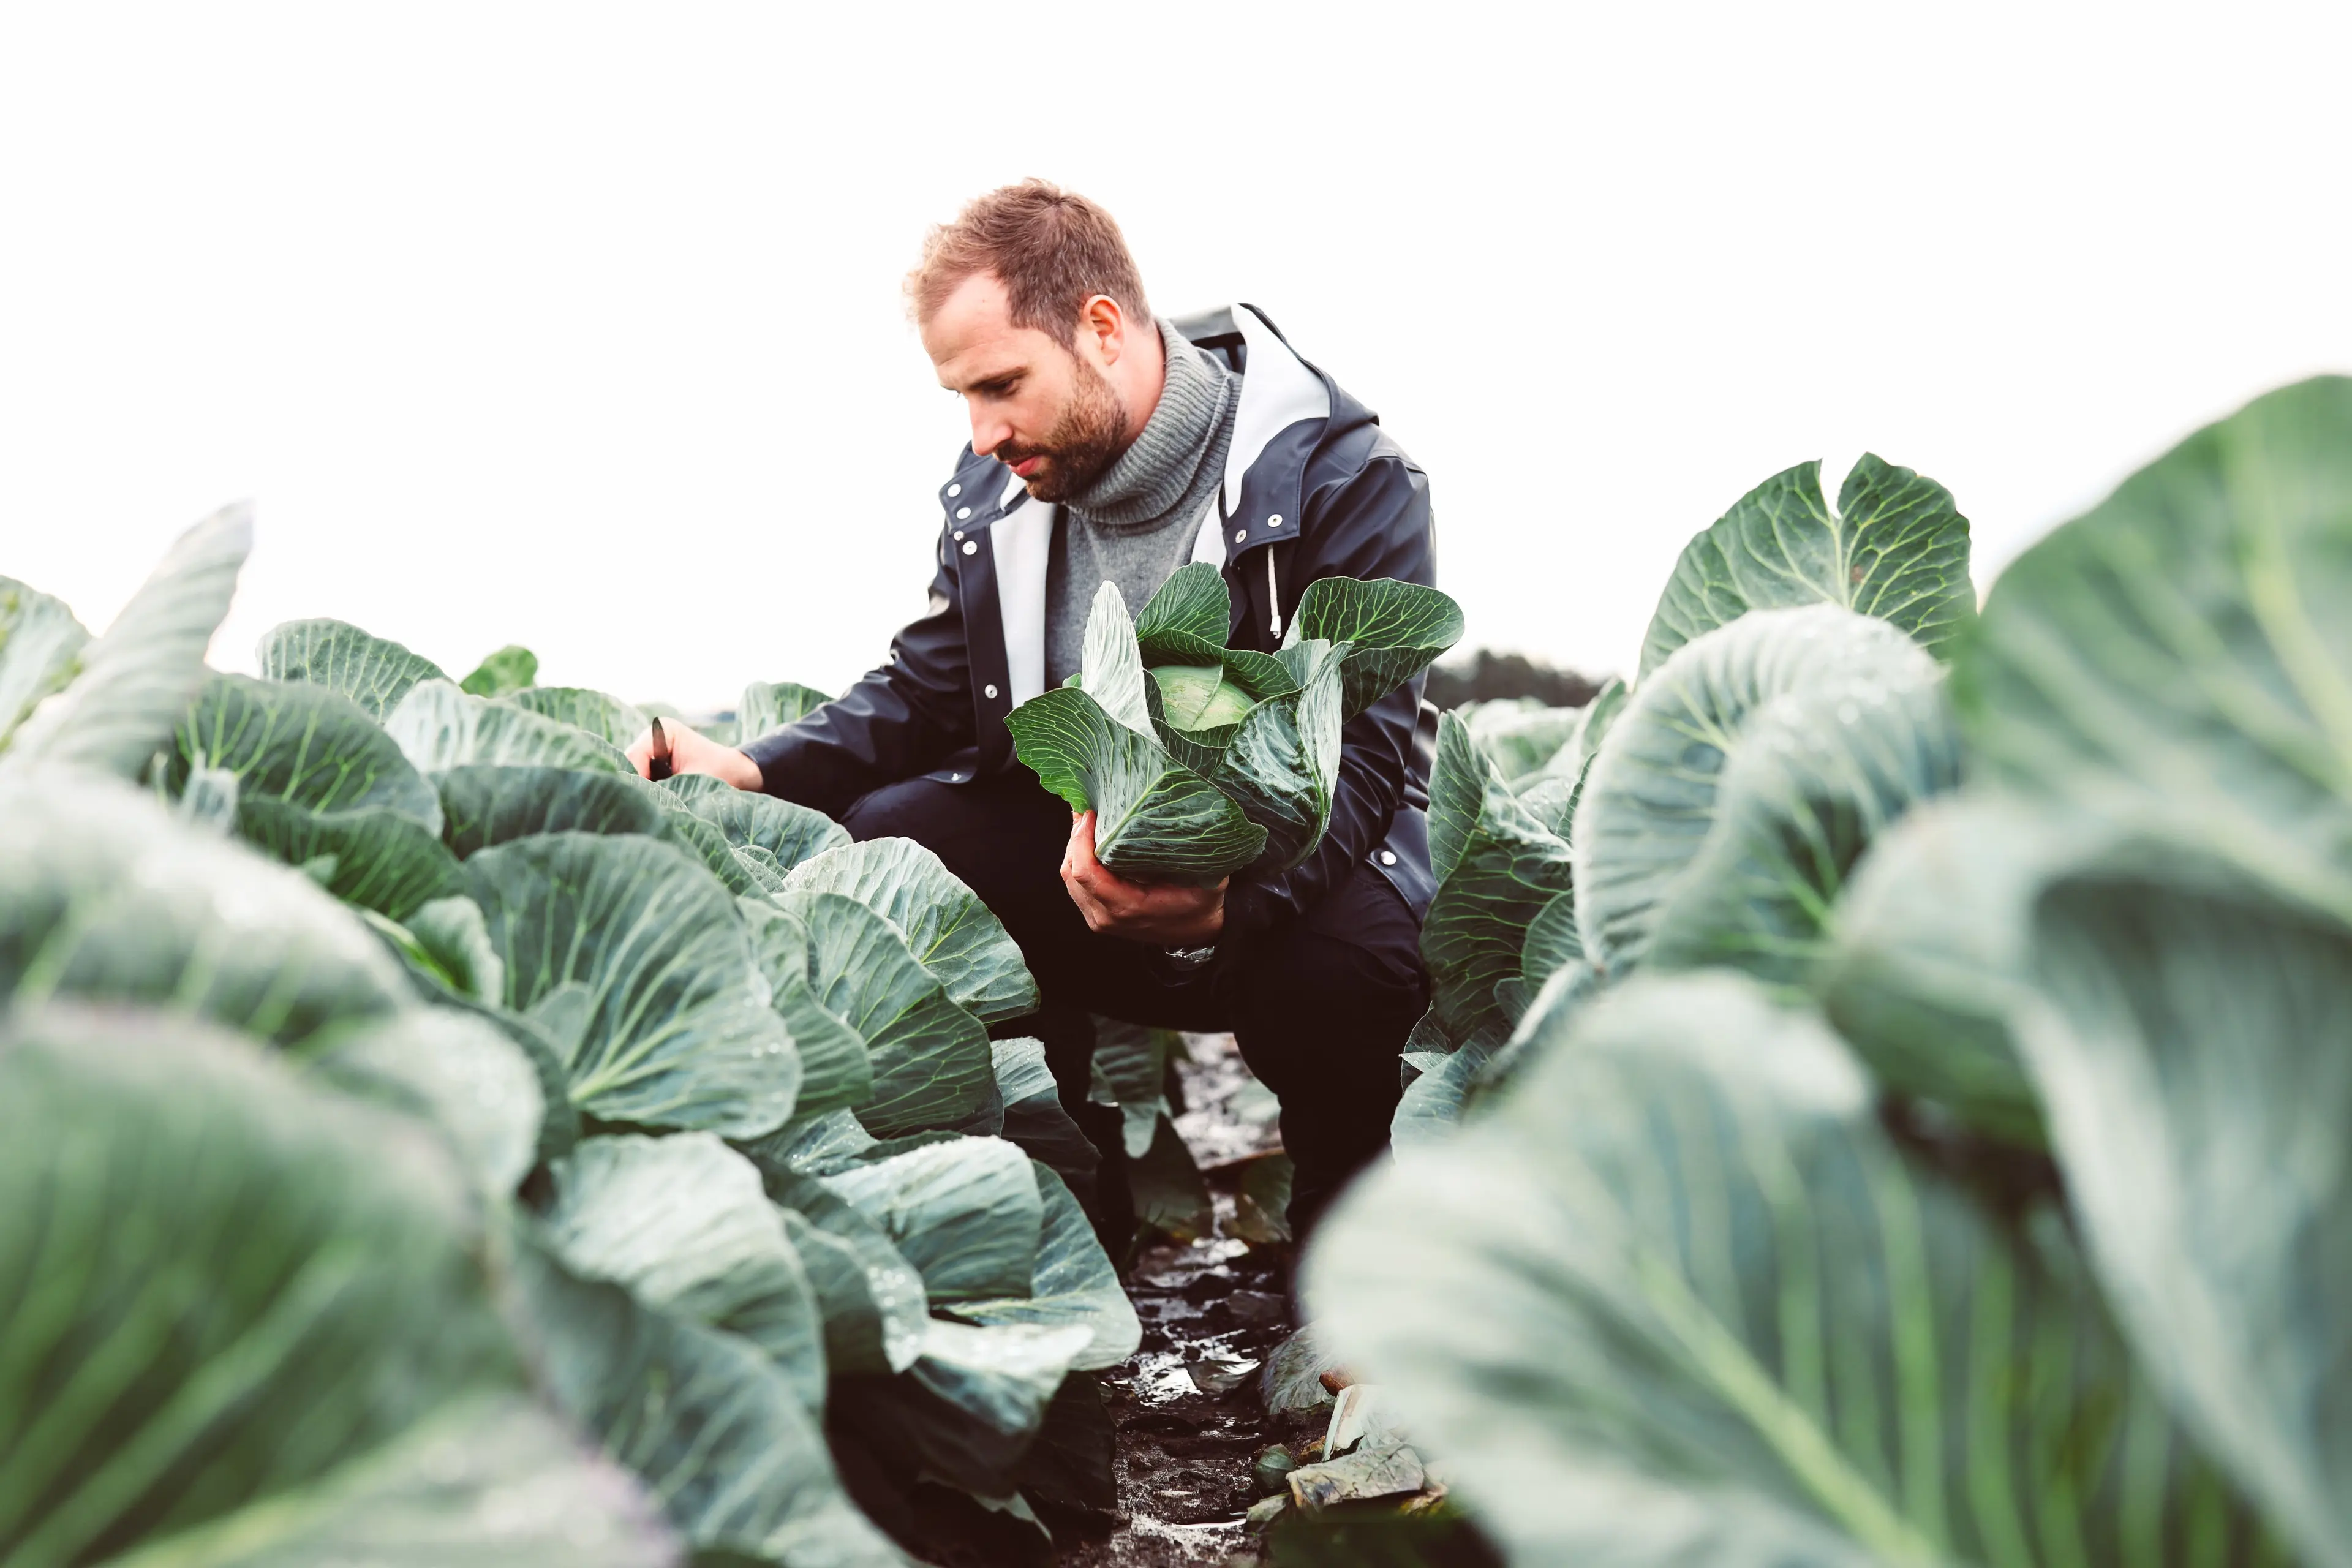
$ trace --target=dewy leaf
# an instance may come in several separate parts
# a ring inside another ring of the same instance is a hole
[[[306,1562],[303,1544],[373,1528],[370,1562],[646,1564],[667,1561],[643,1534],[633,1499],[520,1415],[520,1367],[487,1294],[472,1188],[425,1125],[309,1084],[247,1042],[158,1015],[33,1009],[0,1023],[0,1209],[21,1221],[0,1228],[0,1296],[13,1304],[0,1329],[0,1556],[17,1568],[113,1561],[212,1564]],[[466,1454],[520,1423],[535,1440],[502,1465],[490,1454],[429,1486],[415,1469],[416,1447]]]
[[[487,656],[479,666],[458,683],[463,690],[471,695],[487,699],[505,696],[531,687],[536,679],[538,663],[535,654],[520,645],[508,645]]]
[[[745,1151],[760,1165],[770,1198],[782,1207],[788,1231],[824,1312],[827,1363],[834,1374],[902,1372],[919,1357],[929,1313],[923,1277],[894,1247],[878,1225],[814,1180],[770,1161],[755,1148]]]
[[[223,509],[183,534],[100,637],[79,650],[80,671],[62,693],[7,738],[12,758],[75,766],[135,778],[157,752],[169,746],[173,728],[205,681],[205,653],[227,610],[253,537],[250,508],[240,503]]]
[[[804,861],[850,843],[848,833],[819,811],[758,792],[741,790],[707,774],[682,774],[662,782],[660,786],[688,812],[717,827],[731,847],[754,847],[767,852],[786,873]]]
[[[1528,930],[1540,912],[1569,890],[1570,848],[1536,820],[1506,784],[1460,719],[1449,712],[1441,719],[1436,762],[1432,775],[1429,828],[1432,862],[1440,885],[1423,926],[1420,946],[1431,976],[1433,1016],[1442,1035],[1455,1047],[1484,1030],[1496,1045],[1510,1028],[1494,992],[1496,982],[1520,974]]]
[[[420,773],[436,774],[468,764],[559,767],[635,776],[635,770],[621,751],[568,724],[519,708],[470,696],[445,681],[427,680],[414,686],[383,721],[383,728]]]
[[[929,849],[908,838],[880,838],[852,844],[844,842],[794,867],[786,882],[787,904],[824,890],[846,894],[887,919],[904,938],[914,955],[958,1003],[988,1025],[1024,1016],[1037,1009],[1040,995],[1018,949],[997,917]]]
[[[546,717],[584,731],[615,747],[625,748],[649,727],[649,716],[631,703],[590,689],[528,687],[497,699],[499,702]]]
[[[421,1112],[441,1128],[455,1152],[488,1194],[510,1194],[533,1165],[546,1109],[539,1073],[524,1049],[493,1026],[453,1008],[415,1008],[340,1043],[316,1061],[321,1076],[347,1090],[376,1096]]]
[[[1774,978],[1797,979],[1821,949],[1829,904],[1869,839],[1917,799],[1957,784],[1958,745],[1940,700],[1940,666],[1891,624],[1828,605],[1754,612],[1685,647],[1640,687],[1598,752],[1574,817],[1574,876],[1584,952],[1605,973],[1640,963],[1654,943],[1666,964],[1734,963]]]
[[[737,724],[740,740],[747,742],[770,733],[807,715],[832,700],[825,694],[798,683],[787,682],[754,682],[746,687],[739,701]]]
[[[2272,393],[2198,433],[2125,482],[2109,499],[2018,558],[1997,583],[1954,685],[1968,738],[1988,776],[2072,803],[2095,820],[2158,816],[2212,843],[2269,880],[2342,917],[2352,916],[2352,619],[2343,613],[2352,584],[2352,378],[2321,377]]]
[[[1085,1353],[1092,1337],[1083,1324],[1052,1328],[1025,1324],[981,1327],[935,1318],[928,1324],[922,1355],[906,1373],[889,1380],[854,1379],[835,1402],[846,1424],[911,1470],[922,1468],[978,1496],[1005,1496],[1013,1490],[1016,1468],[1041,1428],[1048,1406],[1076,1358]]]
[[[1100,1155],[1061,1101],[1058,1085],[1048,1065],[1042,1042],[1033,1037],[991,1041],[1000,1098],[1005,1107],[1003,1135],[1074,1187],[1092,1194],[1100,1170]]]
[[[826,1383],[823,1315],[782,1215],[764,1192],[759,1171],[709,1133],[688,1133],[656,1139],[635,1135],[587,1139],[554,1168],[555,1200],[544,1216],[543,1238],[573,1276],[621,1284],[647,1307],[738,1334],[761,1350],[782,1369],[803,1405],[814,1413],[823,1412]]]
[[[2327,917],[2302,912],[2177,850],[2157,857],[2158,874],[2092,871],[2059,881],[2040,897],[2028,941],[2041,1004],[2020,1009],[2019,1038],[2047,1107],[2053,1144],[2106,1292],[2155,1376],[2313,1564],[2352,1562],[2352,1162],[2344,1137],[2352,1100],[2352,931]]]
[[[792,1112],[800,1075],[798,1059],[752,959],[748,936],[727,891],[677,849],[651,839],[564,832],[526,838],[481,851],[465,864],[469,888],[506,967],[505,1005],[527,1016],[553,1005],[571,1032],[562,1036],[573,1104],[602,1120],[755,1136],[782,1124]]]
[[[41,700],[64,688],[79,668],[78,657],[90,637],[66,604],[15,579],[0,575],[0,747]]]
[[[873,1071],[864,1038],[821,1005],[809,983],[809,933],[800,921],[763,899],[739,898],[738,908],[748,927],[756,964],[771,984],[772,1006],[785,1024],[802,1062],[803,1075],[793,1125],[830,1112],[854,1110],[869,1102],[874,1091]]]
[[[1052,1327],[1076,1323],[1087,1327],[1093,1339],[1073,1356],[1071,1365],[1083,1370],[1100,1370],[1121,1364],[1137,1352],[1140,1342],[1140,1323],[1118,1276],[1076,1199],[1052,1168],[1038,1163],[1032,1167],[1044,1208],[1042,1235],[1032,1285],[1006,1299],[958,1300],[944,1304],[944,1311],[965,1321],[985,1325],[1024,1323]]]
[[[214,1020],[294,1047],[350,1025],[387,1016],[408,1005],[412,993],[399,965],[359,920],[301,875],[245,847],[177,821],[151,795],[101,775],[61,773],[0,778],[0,998],[27,1006],[56,996],[142,1003]]]
[[[434,787],[411,766],[399,749],[357,703],[325,687],[257,680],[239,676],[214,675],[178,725],[168,782],[175,794],[192,768],[201,765],[229,769],[238,775],[240,802],[262,798],[312,811],[347,811],[379,808],[407,816],[437,836],[443,825],[442,810]]]
[[[740,1553],[767,1562],[840,1568],[895,1568],[905,1560],[846,1499],[823,1436],[781,1368],[741,1338],[645,1306],[618,1286],[573,1279],[534,1248],[517,1259],[521,1308],[541,1340],[544,1373],[561,1407],[658,1494],[670,1518],[698,1548]]]
[[[1450,1481],[1513,1562],[1645,1563],[2160,1563],[2191,1538],[2251,1561],[2252,1521],[2173,1421],[2107,1316],[2059,1215],[2043,1206],[2006,1219],[1883,1131],[1864,1075],[1816,1018],[1774,1006],[1753,981],[1720,974],[1637,978],[1581,1009],[1566,1040],[1532,1060],[1490,1109],[1450,1141],[1351,1191],[1307,1258],[1307,1300],[1349,1366],[1391,1394],[1409,1430],[1455,1467]]]
[[[845,893],[815,892],[794,903],[810,936],[808,982],[817,1002],[865,1041],[871,1067],[873,1097],[856,1110],[859,1120],[879,1138],[959,1124],[983,1108],[993,1096],[992,1063],[984,1025],[956,1003],[914,957],[892,923]]]
[[[1013,710],[1005,719],[1020,759],[1036,773],[1042,784],[1076,811],[1097,812],[1096,851],[1104,864],[1131,879],[1210,885],[1255,860],[1265,847],[1265,832],[1205,778],[1176,763],[1156,740],[1112,719],[1087,692],[1065,687],[1045,692]]]
[[[560,831],[661,836],[669,819],[660,796],[633,777],[562,768],[467,764],[434,774],[445,815],[446,842],[460,858],[511,839]]]
[[[380,723],[411,688],[423,680],[447,680],[447,676],[436,665],[395,642],[375,637],[352,625],[332,619],[313,619],[279,624],[264,636],[256,651],[262,676],[271,681],[312,683],[346,696]]]
[[[1156,739],[1145,695],[1145,678],[1135,629],[1117,584],[1107,581],[1100,585],[1091,605],[1083,643],[1081,688],[1108,717],[1149,741]]]
[[[1451,597],[1433,588],[1389,579],[1362,580],[1329,576],[1311,583],[1302,595],[1286,637],[1286,647],[1318,639],[1346,646],[1342,704],[1342,720],[1351,719],[1420,673],[1461,638],[1465,626],[1460,607]]]
[[[1639,667],[1643,679],[1678,648],[1753,610],[1829,604],[1880,618],[1901,628],[1939,658],[1949,658],[1954,641],[1973,617],[1976,597],[1969,579],[1969,526],[1943,486],[1865,453],[1845,479],[1834,516],[1823,502],[1818,461],[1804,462],[1763,482],[1687,545],[1651,620]]]
[[[1899,1093],[1934,1100],[1979,1132],[2032,1148],[2044,1143],[2041,1104],[2011,1038],[2011,1016],[2031,990],[2031,905],[2043,883],[2114,837],[2111,829],[2040,809],[2000,794],[1970,792],[1923,805],[1883,837],[1864,859],[1839,905],[1831,952],[1813,983],[1828,1016],[1883,1084]]]
[[[887,1159],[854,1163],[821,1179],[823,1186],[871,1218],[921,1276],[933,1303],[1028,1296],[1038,1265],[1044,1208],[1030,1159],[1018,1146],[996,1138],[961,1138],[919,1147]]]

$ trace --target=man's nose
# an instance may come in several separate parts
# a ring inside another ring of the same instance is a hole
[[[973,448],[977,455],[986,457],[1011,438],[1012,430],[1009,423],[1001,417],[987,414],[975,406],[971,412]]]

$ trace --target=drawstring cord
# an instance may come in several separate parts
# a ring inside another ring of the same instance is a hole
[[[1270,614],[1270,632],[1278,645],[1283,635],[1283,629],[1273,545],[1269,544],[1262,547],[1266,564]]]

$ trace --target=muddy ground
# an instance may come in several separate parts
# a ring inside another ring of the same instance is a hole
[[[1298,1436],[1270,1422],[1261,1409],[1257,1376],[1266,1356],[1291,1331],[1287,1246],[1266,1239],[1264,1218],[1240,1193],[1242,1176],[1253,1158],[1279,1148],[1271,1095],[1249,1078],[1229,1037],[1198,1036],[1181,1066],[1186,1110],[1176,1125],[1210,1184],[1216,1213],[1216,1233],[1193,1242],[1147,1247],[1128,1276],[1144,1333],[1139,1353],[1105,1379],[1118,1438],[1118,1514],[1110,1532],[1082,1537],[1062,1531],[1055,1561],[1067,1568],[1139,1568],[1259,1560],[1242,1522],[1252,1501],[1253,1455],[1267,1444]]]

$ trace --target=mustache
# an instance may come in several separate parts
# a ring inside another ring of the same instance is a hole
[[[998,446],[990,455],[1007,467],[1013,467],[1034,458],[1051,458],[1056,455],[1052,447],[1032,447],[1007,442]]]

